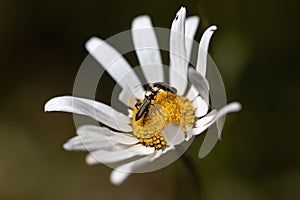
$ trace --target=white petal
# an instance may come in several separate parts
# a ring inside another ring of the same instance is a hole
[[[187,60],[190,61],[190,60],[192,49],[194,38],[195,35],[198,27],[199,21],[200,21],[198,17],[196,16],[192,16],[194,17],[189,17],[186,19],[185,26],[185,32],[186,38],[185,42],[186,44]]]
[[[193,136],[193,128],[192,127],[188,127],[186,133],[187,131],[187,137],[186,135],[185,141],[189,141]]]
[[[132,118],[133,114],[133,110],[132,109],[128,109],[128,117],[131,118]]]
[[[193,106],[196,108],[195,115],[197,117],[201,117],[205,115],[206,113],[207,115],[208,110],[208,106],[205,101],[204,101],[202,97],[198,96],[193,102]]]
[[[204,77],[206,76],[207,60],[208,51],[210,39],[214,32],[217,28],[216,26],[212,26],[207,29],[206,30],[202,36],[199,47],[198,54],[196,70],[200,72],[200,74]]]
[[[132,173],[133,173],[140,167],[150,162],[156,157],[156,152],[154,152],[154,153],[139,159],[132,162],[127,163],[118,167],[114,170],[112,172],[110,176],[110,179],[113,184],[118,185],[122,184],[127,177]]]
[[[55,97],[48,101],[45,105],[45,111],[58,111],[67,112],[84,115],[88,116],[114,129],[126,132],[132,131],[132,128],[130,124],[130,119],[125,115],[102,103],[92,100],[81,98],[69,96],[63,96],[59,97]]]
[[[140,156],[152,154],[155,150],[155,149],[150,147],[146,147],[140,144],[136,145],[130,146],[114,146],[111,150],[110,148],[106,149],[101,149],[94,152],[91,152],[86,158],[86,163],[90,165],[98,163],[104,163],[108,164],[109,163],[113,163],[117,162],[131,158],[135,156]]]
[[[172,146],[177,145],[183,142],[185,138],[185,135],[182,130],[180,126],[178,126],[173,123],[169,123],[162,131],[162,133],[166,142],[169,146]]]
[[[136,100],[134,96],[133,95],[134,91],[133,94],[131,90],[130,92],[130,89],[126,86],[125,86],[119,95],[119,99],[122,103],[130,108],[133,108],[136,102]]]
[[[204,77],[198,72],[194,69],[193,68],[189,68],[189,78],[191,82],[198,91],[200,95],[203,99],[208,106],[209,104],[209,85],[207,79]]]
[[[67,141],[63,146],[64,149],[68,151],[90,151],[95,150],[101,148],[106,148],[111,145],[111,144],[104,140],[100,137],[92,137],[85,135],[81,136],[76,136]]]
[[[225,106],[219,110],[213,119],[204,125],[193,129],[193,134],[196,135],[200,134],[201,133],[208,128],[220,118],[224,116],[228,113],[232,112],[236,112],[240,110],[241,109],[241,105],[237,102],[233,102]],[[200,123],[199,121],[198,123]],[[220,135],[219,136],[220,138]]]
[[[131,173],[121,171],[117,171],[116,169],[112,171],[110,177],[111,184],[112,183],[115,185],[121,185],[128,177]]]
[[[108,143],[113,144],[123,144],[130,145],[138,143],[139,140],[134,136],[133,135],[120,132],[111,131],[111,130],[105,127],[103,127],[92,125],[83,125],[77,129],[77,134],[81,136],[85,136],[84,135],[91,137],[101,137],[102,140]]]
[[[151,162],[158,158],[162,155],[162,150],[160,149],[161,150],[157,150],[155,154],[150,160],[150,162]]]
[[[166,153],[171,150],[175,150],[175,146],[168,146],[166,147],[162,150],[161,155],[165,154]]]
[[[199,47],[197,61],[196,70],[204,77],[206,77],[207,61],[208,50],[209,44],[210,39],[214,31],[217,29],[216,26],[211,26],[205,31],[201,39]],[[188,95],[186,95],[189,100],[194,100],[197,95],[199,94],[195,87],[192,85],[187,94]]]
[[[88,151],[86,147],[82,141],[82,140],[79,136],[75,136],[77,137],[74,137],[68,140],[63,146],[64,149],[70,151],[72,150],[77,151]]]
[[[111,76],[122,88],[127,87],[133,92],[136,86],[141,85],[141,83],[139,79],[131,67],[128,63],[122,56],[119,52],[107,43],[99,38],[93,37],[86,42],[86,48],[89,52],[105,69]],[[144,91],[143,91],[142,87],[139,87],[134,95],[138,98],[141,99],[143,96]]]
[[[139,16],[133,20],[132,25],[132,37],[135,48],[138,58],[140,64],[145,76],[146,80],[151,83],[154,82],[160,82],[164,81],[164,76],[161,57],[158,42],[149,16]]]
[[[210,113],[200,119],[196,121],[195,127],[198,127],[206,125],[208,123],[214,118],[217,113],[217,112],[216,110],[212,110]]]
[[[170,36],[170,85],[176,88],[177,90],[179,95],[182,95],[185,91],[187,83],[187,67],[188,63],[186,51],[185,40],[185,26],[186,10],[183,6],[178,12],[172,24]]]
[[[65,150],[82,151],[91,151],[99,149],[107,149],[107,148],[112,146],[113,147],[118,144],[129,145],[133,145],[139,142],[139,140],[135,137],[129,134],[111,131],[110,129],[93,125],[83,125],[77,129],[77,132],[78,136],[72,138],[66,142],[63,146]]]
[[[198,90],[192,85],[191,86],[186,96],[190,101],[194,101],[195,99],[199,94]]]

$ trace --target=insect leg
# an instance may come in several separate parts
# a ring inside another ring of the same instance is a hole
[[[135,104],[135,106],[138,110],[139,108],[140,107],[142,103],[138,102]]]

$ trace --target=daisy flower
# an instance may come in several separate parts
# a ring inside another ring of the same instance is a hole
[[[59,111],[88,116],[102,124],[90,125],[82,125],[77,128],[77,135],[66,142],[63,147],[67,150],[82,151],[90,151],[85,161],[89,164],[103,163],[113,167],[110,179],[113,184],[119,185],[132,173],[139,172],[152,171],[148,166],[171,153],[176,151],[180,145],[191,142],[194,137],[202,133],[211,126],[216,123],[219,138],[222,130],[222,120],[227,113],[240,110],[240,104],[236,102],[231,103],[219,109],[212,109],[209,82],[206,77],[208,48],[212,34],[216,30],[216,26],[209,27],[202,36],[199,46],[197,61],[195,67],[189,67],[189,62],[191,55],[193,43],[192,39],[196,32],[199,21],[197,16],[186,18],[186,10],[183,6],[177,13],[172,23],[170,34],[169,53],[169,84],[165,84],[164,71],[158,41],[149,16],[140,16],[134,19],[131,31],[134,47],[143,73],[149,89],[144,89],[139,78],[127,61],[119,52],[106,42],[96,37],[91,38],[86,44],[86,48],[95,60],[99,62],[122,89],[118,99],[129,107],[128,113],[124,114],[106,104],[93,100],[70,96],[55,97],[45,104],[45,111]]]

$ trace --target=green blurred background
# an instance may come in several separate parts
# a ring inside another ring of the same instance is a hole
[[[281,199],[295,200],[300,198],[300,162],[299,105],[299,40],[299,3],[291,0],[286,1],[206,0],[183,1],[165,0],[140,1],[66,0],[43,0],[0,0],[0,70],[1,74],[0,123],[0,199],[132,199],[190,199],[221,200],[253,200]],[[64,113],[43,113],[43,104],[53,96],[71,94],[76,73],[87,54],[83,45],[89,37],[96,35],[104,39],[130,28],[131,19],[141,14],[149,14],[155,26],[168,28],[176,12],[181,5],[185,5],[189,15],[201,15],[201,25],[197,35],[198,40],[203,30],[213,23],[219,27],[211,43],[210,52],[223,76],[229,101],[240,100],[244,106],[242,112],[228,116],[223,133],[223,139],[208,156],[201,160],[196,157],[201,143],[201,137],[195,141],[188,153],[197,167],[201,185],[196,193],[189,173],[181,159],[161,170],[152,173],[132,175],[121,187],[112,186],[109,181],[110,168],[103,166],[87,166],[84,160],[86,153],[67,152],[62,149],[62,144],[75,133],[72,115]]]

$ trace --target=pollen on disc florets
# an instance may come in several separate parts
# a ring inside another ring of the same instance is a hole
[[[187,128],[193,126],[194,122],[194,115],[195,109],[192,104],[186,97],[174,94],[172,92],[164,91],[159,91],[156,96],[154,100],[151,101],[151,105],[149,107],[149,112],[137,121],[135,120],[135,116],[138,109],[134,107],[132,120],[133,128],[133,134],[139,139],[140,143],[148,147],[153,147],[157,150],[165,147],[168,145],[165,140],[161,132],[166,125],[171,122],[180,126],[181,126],[183,132],[186,134]]]

